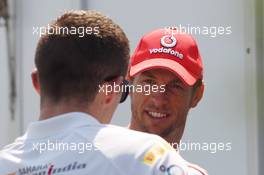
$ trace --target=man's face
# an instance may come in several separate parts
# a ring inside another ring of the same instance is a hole
[[[146,71],[135,76],[133,81],[133,85],[144,85],[148,84],[153,85],[155,84],[159,86],[165,85],[165,92],[153,92],[149,95],[144,95],[144,93],[136,92],[131,93],[132,117],[133,115],[132,122],[141,131],[151,133],[159,135],[164,138],[170,135],[174,135],[177,129],[182,128],[182,132],[185,125],[187,115],[192,103],[193,97],[193,87],[185,85],[174,73],[164,69],[155,69]]]

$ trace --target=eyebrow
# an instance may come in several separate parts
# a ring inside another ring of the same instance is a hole
[[[143,71],[142,75],[148,77],[156,79],[157,77],[153,74],[150,72],[146,72],[148,71],[144,72]],[[175,78],[168,83],[179,83],[184,84],[181,79],[176,76],[176,78]]]
[[[142,75],[145,76],[153,78],[157,78],[150,72],[143,72]]]
[[[183,84],[182,80],[178,78],[176,78],[171,81],[168,83],[179,83]]]

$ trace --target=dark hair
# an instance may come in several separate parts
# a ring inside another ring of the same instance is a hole
[[[72,12],[67,12],[54,21],[44,35],[42,35],[38,43],[35,56],[35,63],[39,73],[39,77],[41,93],[42,98],[48,97],[50,99],[55,102],[73,98],[88,102],[92,102],[97,93],[99,84],[109,77],[121,76],[125,76],[127,70],[129,58],[129,42],[123,30],[109,18],[95,11],[70,11]],[[76,29],[81,28],[89,28],[88,31],[95,30],[81,37],[77,32],[66,33],[68,34],[62,33],[67,29]],[[57,32],[53,33],[55,28]]]

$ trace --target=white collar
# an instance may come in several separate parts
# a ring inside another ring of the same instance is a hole
[[[23,138],[28,139],[37,139],[47,137],[49,137],[55,134],[55,133],[59,133],[65,131],[66,129],[68,130],[82,126],[87,125],[91,126],[92,125],[101,125],[98,120],[97,120],[92,116],[86,113],[78,112],[69,112],[71,113],[66,113],[47,119],[39,121],[33,122],[30,124]]]

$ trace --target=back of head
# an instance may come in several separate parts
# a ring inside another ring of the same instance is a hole
[[[98,85],[111,77],[122,76],[126,75],[129,57],[129,44],[126,36],[121,28],[109,18],[95,11],[70,11],[57,18],[47,29],[45,34],[39,40],[35,56],[35,63],[38,71],[41,95],[41,100],[43,101],[47,98],[55,103],[65,100],[77,100],[80,102],[92,102],[98,91]]]

